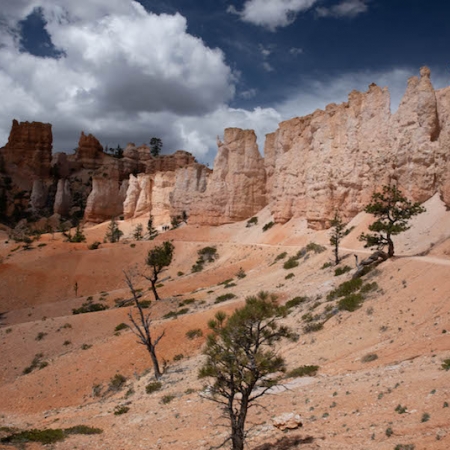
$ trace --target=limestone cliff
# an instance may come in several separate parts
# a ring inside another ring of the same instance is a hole
[[[204,193],[199,196],[191,207],[189,223],[216,225],[242,220],[252,216],[266,205],[266,177],[263,159],[259,153],[256,141],[256,136],[253,130],[243,130],[236,128],[227,128],[224,133],[224,142],[218,142],[218,153],[215,160],[213,173],[209,176],[207,187]]]
[[[345,222],[361,211],[368,201],[373,191],[392,180],[413,200],[423,202],[440,190],[449,206],[449,187],[448,166],[450,93],[446,90],[436,93],[431,85],[429,68],[421,68],[420,78],[414,77],[409,80],[407,89],[397,112],[391,116],[389,92],[373,84],[366,93],[352,92],[347,102],[339,105],[332,104],[305,117],[292,119],[281,124],[275,133],[267,136],[265,150],[268,180],[267,189],[274,217],[277,222],[285,222],[293,217],[305,217],[312,228],[322,228],[327,226],[335,211],[339,211]]]

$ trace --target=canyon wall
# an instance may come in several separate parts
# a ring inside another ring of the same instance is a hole
[[[391,181],[398,183],[401,190],[412,200],[423,202],[439,191],[449,207],[449,129],[450,95],[449,90],[435,92],[430,80],[429,68],[421,68],[420,78],[414,77],[410,79],[404,96],[396,113],[391,115],[389,91],[372,84],[366,93],[352,91],[347,102],[339,105],[332,104],[305,117],[292,119],[281,123],[277,131],[267,136],[265,148],[268,198],[275,221],[283,223],[294,217],[305,217],[312,228],[325,228],[337,209],[345,221],[349,220],[364,208],[374,190]]]

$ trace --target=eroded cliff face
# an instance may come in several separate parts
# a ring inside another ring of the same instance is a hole
[[[325,228],[337,209],[346,222],[362,210],[368,202],[373,191],[392,180],[414,201],[424,202],[440,189],[444,197],[448,198],[448,169],[444,168],[448,160],[448,145],[449,133],[446,119],[450,108],[448,91],[436,94],[431,84],[429,68],[421,68],[421,78],[414,77],[409,80],[407,89],[397,112],[391,116],[389,91],[372,84],[366,93],[351,92],[348,102],[339,105],[331,104],[323,111],[319,110],[308,116],[283,122],[273,135],[268,135],[265,146],[268,196],[272,204],[272,210],[275,220],[283,223],[293,217],[305,217],[312,228]]]
[[[13,178],[15,184],[19,185],[22,189],[31,191],[33,183],[36,179],[45,179],[49,177],[51,164],[52,152],[52,125],[38,122],[20,122],[13,120],[11,131],[9,137],[8,142],[4,147],[0,149],[0,155],[4,172]]]
[[[214,171],[209,177],[205,192],[198,197],[191,207],[189,223],[216,225],[238,221],[250,217],[266,206],[266,176],[263,159],[259,153],[256,141],[256,136],[253,130],[244,130],[236,128],[227,128],[224,133],[224,142],[218,142],[218,152],[214,164]]]

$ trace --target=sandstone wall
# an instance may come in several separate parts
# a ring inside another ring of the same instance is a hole
[[[268,197],[272,204],[272,212],[277,222],[285,222],[293,217],[305,217],[312,228],[325,228],[337,209],[347,222],[365,207],[373,191],[392,180],[398,182],[399,186],[412,200],[423,202],[440,190],[448,206],[450,194],[448,170],[450,135],[449,123],[450,103],[450,90],[444,90],[436,93],[431,85],[429,68],[421,68],[420,78],[413,77],[409,80],[407,89],[397,112],[391,116],[389,91],[372,84],[366,93],[351,92],[348,102],[339,105],[331,104],[323,111],[319,110],[308,116],[283,122],[275,133],[267,136],[265,147]]]
[[[199,196],[192,205],[189,218],[189,223],[216,225],[238,221],[251,217],[266,205],[266,177],[263,159],[259,153],[256,141],[256,136],[253,130],[244,130],[236,128],[227,128],[224,133],[224,142],[218,142],[218,152],[214,164],[214,171],[209,177],[205,192]]]

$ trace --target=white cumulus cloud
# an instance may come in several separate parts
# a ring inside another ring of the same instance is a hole
[[[367,11],[368,9],[368,0],[344,0],[339,3],[330,7],[319,7],[315,9],[319,17],[334,17],[338,18],[343,17],[347,17],[352,18]]]
[[[228,8],[229,12],[239,15],[243,21],[268,28],[269,30],[274,31],[279,27],[285,27],[291,24],[295,20],[297,13],[309,10],[319,0],[247,0],[244,5],[242,11],[238,11],[233,7]]]

